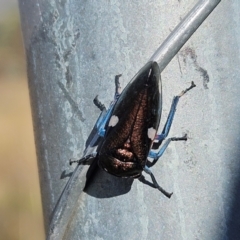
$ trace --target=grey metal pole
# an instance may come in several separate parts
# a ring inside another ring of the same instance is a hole
[[[79,167],[75,184],[67,196],[63,209],[64,217],[56,220],[55,229],[49,229],[51,214],[73,169],[67,164],[70,157],[81,157],[85,142],[99,112],[91,103],[97,93],[106,106],[111,101],[114,90],[114,74],[123,73],[120,85],[124,86],[146,61],[168,34],[169,30],[178,23],[180,18],[190,10],[195,0],[172,2],[166,5],[163,1],[133,1],[126,3],[119,1],[83,1],[75,0],[66,2],[19,0],[24,39],[28,64],[29,85],[32,107],[46,231],[59,229],[55,239],[192,239],[216,239],[225,236],[227,227],[226,209],[231,201],[225,198],[226,182],[222,178],[223,174],[231,182],[227,169],[232,166],[231,176],[237,178],[237,162],[231,155],[231,134],[238,134],[231,128],[226,129],[227,116],[234,116],[232,126],[239,126],[234,98],[231,94],[237,94],[238,82],[234,82],[235,88],[226,87],[230,67],[238,63],[236,52],[228,48],[234,60],[224,57],[226,48],[223,31],[231,33],[226,24],[219,19],[220,14],[229,23],[235,22],[227,17],[228,8],[236,15],[236,2],[231,4],[223,2],[175,59],[169,65],[162,74],[164,94],[163,119],[165,118],[173,95],[178,94],[193,79],[199,88],[188,94],[181,101],[171,133],[171,137],[187,131],[190,138],[185,144],[174,143],[153,170],[161,185],[175,193],[169,201],[156,190],[136,180],[119,179],[100,171],[96,173],[92,183],[86,192],[81,191],[84,185],[87,166]],[[222,111],[231,103],[231,111]],[[230,24],[233,29],[238,29],[234,24]],[[218,141],[225,139],[224,145]],[[236,36],[235,43],[239,42]]]
[[[170,35],[157,50],[154,54],[150,59],[150,60],[159,62],[161,72],[171,60],[174,56],[190,37],[206,18],[210,14],[220,1],[200,0],[181,22],[171,33]],[[86,170],[83,172],[83,166],[79,165],[76,169],[70,181],[66,186],[64,190],[63,194],[58,203],[54,212],[50,227],[49,235],[49,239],[62,239],[67,230],[66,230],[72,216],[74,216],[73,212],[74,212],[77,201],[80,197],[81,192],[84,187],[84,176],[80,173],[86,174]]]

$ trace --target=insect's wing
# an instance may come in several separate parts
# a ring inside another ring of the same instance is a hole
[[[123,158],[122,162],[126,161],[125,156],[118,152],[126,149],[125,145],[129,145],[127,149],[140,161],[141,165],[144,166],[149,151],[158,129],[161,115],[162,103],[160,71],[157,62],[148,62],[135,76],[124,89],[113,108],[112,114],[109,120],[106,124],[106,134],[99,152],[99,156],[103,156],[99,161],[106,159],[106,155],[115,154]],[[105,164],[102,169],[106,168]],[[119,151],[115,149],[120,149]]]

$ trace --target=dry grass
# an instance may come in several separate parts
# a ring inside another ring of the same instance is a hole
[[[43,231],[42,212],[41,208],[39,184],[38,178],[35,152],[29,101],[27,85],[25,80],[12,80],[0,79],[0,160],[0,239],[33,239],[34,233],[34,239],[44,239]]]
[[[36,240],[44,239],[42,214],[38,176],[31,117],[28,91],[24,65],[25,60],[23,53],[18,17],[14,14],[13,17],[8,17],[5,22],[0,22],[0,103],[0,196],[0,239],[8,240],[9,239]]]

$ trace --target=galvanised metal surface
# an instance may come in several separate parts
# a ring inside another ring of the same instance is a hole
[[[193,79],[198,87],[183,97],[179,103],[173,125],[169,136],[181,136],[186,132],[189,137],[188,142],[172,142],[164,155],[154,167],[154,175],[164,188],[174,192],[170,200],[164,197],[160,192],[137,180],[116,178],[102,171],[97,172],[86,193],[82,191],[88,166],[81,166],[79,180],[75,182],[77,201],[73,200],[74,196],[69,197],[67,208],[74,205],[74,211],[66,227],[63,239],[212,239],[238,239],[240,235],[239,190],[240,183],[239,154],[239,136],[240,116],[238,99],[240,90],[239,71],[239,9],[239,2],[231,0],[227,1],[223,0],[164,70],[162,74],[163,94],[163,109],[162,124],[166,119],[172,97],[187,87]],[[28,66],[29,85],[31,98],[43,203],[46,230],[47,232],[51,213],[70,175],[75,168],[68,166],[68,158],[81,157],[85,142],[99,114],[99,110],[91,103],[96,94],[105,105],[110,103],[114,90],[114,76],[122,72],[121,85],[125,86],[134,75],[146,62],[174,28],[195,4],[196,0],[182,1],[146,1],[142,0],[127,2],[117,1],[31,1],[19,0]]]

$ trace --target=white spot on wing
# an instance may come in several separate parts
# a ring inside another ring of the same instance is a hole
[[[113,127],[116,126],[117,122],[118,124],[119,118],[117,116],[113,115],[110,120],[109,122],[109,126]]]
[[[156,133],[156,129],[155,129],[152,127],[148,129],[148,137],[153,141],[155,139]]]

